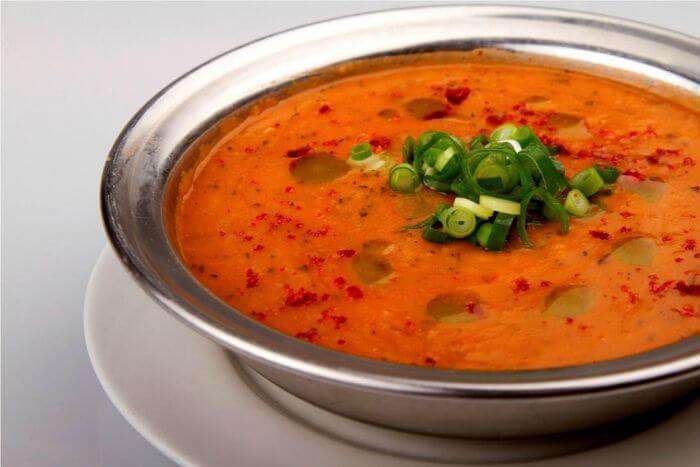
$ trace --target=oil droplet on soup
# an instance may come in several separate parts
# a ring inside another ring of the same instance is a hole
[[[612,251],[609,258],[614,259],[633,266],[650,266],[656,251],[657,245],[653,239],[644,237],[638,237],[626,241]]]
[[[595,302],[596,294],[590,287],[584,286],[562,286],[554,289],[548,296],[545,302],[546,306],[546,313],[555,316],[565,318],[572,317],[586,313],[594,306]]]
[[[373,240],[364,243],[362,250],[353,258],[352,265],[353,269],[357,275],[364,284],[373,284],[380,283],[388,279],[395,271],[386,256],[394,246],[383,240]]]
[[[426,306],[426,313],[434,320],[439,323],[452,324],[457,324],[473,322],[483,317],[484,311],[477,295],[469,293],[446,293],[438,295],[429,301]]]
[[[350,166],[343,160],[326,153],[315,153],[295,159],[290,164],[290,171],[293,177],[301,182],[314,183],[322,183],[334,180],[344,175],[350,170]]]
[[[406,109],[410,113],[415,117],[422,120],[428,120],[446,117],[449,112],[449,108],[446,104],[439,100],[430,98],[419,98],[410,101],[405,105]]]

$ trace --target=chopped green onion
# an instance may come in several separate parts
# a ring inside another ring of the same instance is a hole
[[[508,234],[514,219],[514,216],[502,213],[498,213],[494,220],[487,239],[485,249],[493,251],[498,251],[502,250],[506,242]]]
[[[489,138],[490,142],[497,142],[509,139],[511,139],[514,133],[517,131],[518,127],[512,123],[504,123],[495,129],[491,134]]]
[[[434,167],[438,172],[442,171],[455,154],[454,148],[450,147],[446,149],[438,155],[435,162]]]
[[[492,209],[493,211],[502,212],[506,214],[519,215],[521,211],[521,207],[520,203],[508,200],[486,195],[481,195],[479,199],[479,204],[489,209]]]
[[[588,200],[582,192],[577,189],[572,189],[567,195],[564,205],[568,213],[578,217],[584,216],[590,209],[590,204]]]
[[[578,173],[572,178],[571,183],[573,187],[581,191],[585,196],[591,196],[600,190],[605,184],[603,179],[595,167],[591,167]]]
[[[422,238],[426,240],[431,242],[438,243],[449,243],[454,241],[454,237],[447,233],[429,226],[423,230]]]
[[[467,209],[471,211],[477,217],[484,219],[489,219],[493,214],[493,210],[492,210],[470,200],[469,199],[457,197],[454,201],[454,206]]]
[[[455,238],[463,238],[469,235],[475,230],[477,223],[475,216],[472,212],[467,209],[458,207],[452,207],[445,210],[440,214],[439,219],[443,226],[444,231]]]
[[[404,141],[402,149],[403,161],[409,164],[413,162],[415,150],[416,142],[412,136],[408,136]]]
[[[413,166],[407,163],[403,163],[397,165],[392,168],[389,174],[389,184],[393,191],[404,193],[414,193],[420,186],[421,180],[420,176],[413,167]]]
[[[473,138],[469,145],[471,150],[474,150],[483,148],[488,141],[486,137],[482,134],[478,134],[477,136]]]
[[[353,162],[358,162],[363,161],[371,156],[372,156],[372,149],[370,143],[364,142],[352,147],[350,150],[350,160]]]
[[[478,230],[476,234],[476,239],[479,245],[480,245],[484,248],[487,248],[488,242],[493,226],[493,224],[487,222],[481,225]]]
[[[606,184],[615,183],[620,175],[620,171],[616,167],[610,166],[605,166],[603,167],[599,165],[595,167],[597,171]]]
[[[447,193],[450,189],[450,183],[443,182],[439,180],[437,180],[433,177],[426,174],[426,177],[424,177],[424,183],[427,187],[437,191]]]
[[[509,138],[514,139],[519,142],[522,147],[525,148],[531,144],[535,142],[539,142],[539,140],[530,127],[526,126],[520,126]]]
[[[477,167],[474,177],[479,185],[483,188],[494,191],[505,191],[509,187],[513,188],[510,183],[510,176],[508,171],[505,166],[497,163],[493,163],[486,159]]]
[[[517,153],[521,151],[522,147],[518,141],[513,139],[505,139],[507,140],[502,140],[503,143],[507,143],[512,146],[514,151]]]

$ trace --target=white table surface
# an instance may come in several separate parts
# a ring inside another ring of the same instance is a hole
[[[104,158],[120,129],[139,106],[174,78],[212,56],[250,40],[300,24],[341,15],[408,4],[383,2],[357,3],[217,3],[196,5],[181,3],[2,4],[2,392],[2,466],[164,466],[173,464],[142,439],[113,408],[96,380],[85,349],[82,324],[83,295],[89,273],[105,240],[98,212],[98,185]],[[593,2],[538,2],[537,5],[563,7],[630,18],[697,35],[700,18],[700,2],[671,3]]]

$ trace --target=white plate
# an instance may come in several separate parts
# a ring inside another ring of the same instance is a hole
[[[85,302],[85,333],[88,350],[97,375],[112,402],[140,434],[174,461],[183,465],[214,466],[222,465],[303,467],[361,465],[365,467],[400,467],[425,466],[427,462],[383,454],[375,450],[410,453],[414,456],[443,459],[467,459],[473,462],[489,462],[555,455],[591,442],[589,438],[549,440],[526,444],[515,442],[504,443],[441,439],[398,432],[350,420],[319,409],[247,374],[225,350],[187,328],[153,303],[126,273],[111,249],[104,249],[97,263],[88,286]],[[636,467],[697,465],[700,454],[700,399],[696,399],[663,421],[640,433],[613,444],[572,455],[526,464],[548,466],[632,465]],[[345,437],[350,443],[337,438]]]

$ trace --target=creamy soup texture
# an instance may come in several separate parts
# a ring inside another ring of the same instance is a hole
[[[595,362],[636,354],[700,333],[698,217],[700,212],[700,115],[682,104],[615,81],[560,69],[501,63],[461,63],[403,67],[354,76],[297,93],[252,114],[225,135],[181,178],[176,215],[176,241],[184,262],[208,289],[241,312],[288,335],[335,350],[384,361],[456,369],[501,370],[544,368]],[[557,223],[530,224],[527,229],[534,246],[526,249],[514,235],[503,252],[491,252],[462,241],[443,245],[425,242],[419,230],[402,231],[400,227],[421,221],[450,197],[425,188],[414,194],[395,193],[387,184],[387,168],[400,161],[403,140],[427,130],[444,130],[468,140],[479,133],[487,134],[504,122],[529,125],[546,143],[560,147],[559,160],[570,174],[597,163],[617,166],[622,173],[611,192],[591,198],[596,207],[586,217],[572,218],[569,234],[561,234]],[[347,163],[350,148],[365,141],[390,162],[378,170],[365,171]]]

